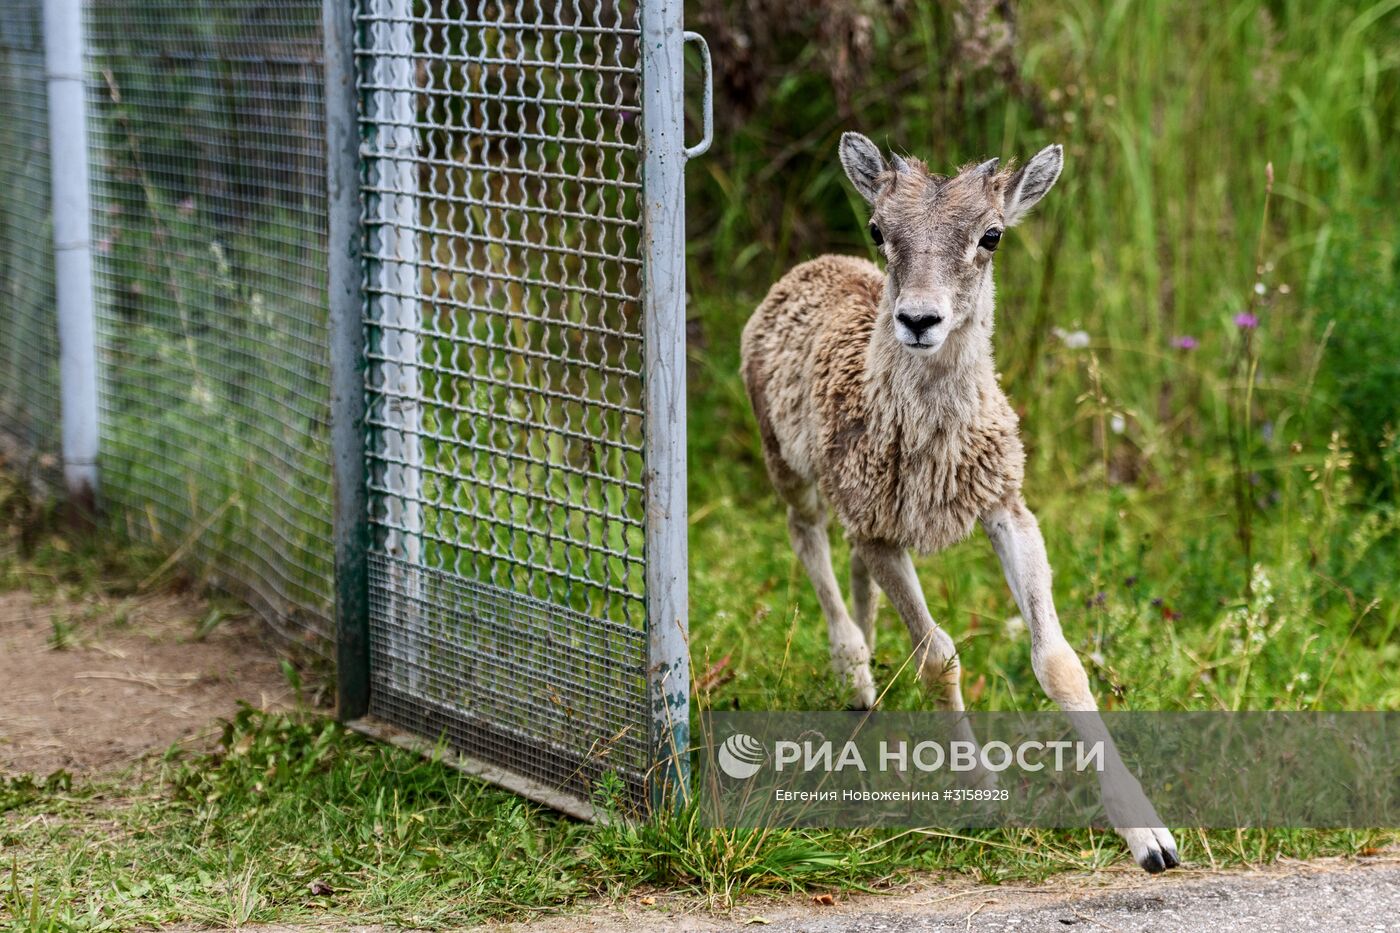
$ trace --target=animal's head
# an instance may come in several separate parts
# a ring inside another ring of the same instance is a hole
[[[860,133],[846,132],[840,142],[840,159],[848,177],[872,208],[870,234],[887,262],[887,304],[896,338],[915,353],[935,354],[949,337],[973,319],[983,298],[991,300],[991,263],[1004,231],[1018,223],[1055,183],[1063,166],[1062,148],[1058,144],[1043,149],[1016,171],[997,171],[997,158],[966,169],[951,177],[932,174],[920,162],[895,155],[888,162],[874,143]]]

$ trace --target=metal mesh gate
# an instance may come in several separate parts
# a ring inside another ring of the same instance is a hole
[[[652,194],[663,205],[668,182],[680,197],[679,7],[628,0],[558,3],[541,0],[360,0],[356,54],[362,116],[367,325],[370,714],[417,734],[439,737],[485,765],[527,777],[538,788],[586,802],[600,774],[615,773],[632,799],[642,800],[658,740],[675,743],[674,722],[658,732],[653,714],[676,715],[687,691],[670,655],[654,669],[656,608],[664,604],[677,633],[663,638],[671,655],[684,650],[683,581],[684,492],[676,505],[676,437],[683,437],[680,295],[656,257],[680,244],[679,210],[648,213]],[[644,67],[642,30],[663,24],[673,73],[662,80]],[[669,111],[645,107],[643,85],[657,80]],[[674,174],[644,170],[644,141]],[[670,674],[669,689],[649,698],[649,684]],[[648,568],[660,560],[671,562],[665,578]],[[657,398],[669,399],[669,411],[656,415]]]
[[[40,0],[11,0],[0,20],[0,177],[5,179],[4,197],[0,199],[0,365],[0,452],[49,481],[56,473],[59,444],[59,392],[57,331],[54,313],[54,271],[50,219],[50,191],[46,70]]]

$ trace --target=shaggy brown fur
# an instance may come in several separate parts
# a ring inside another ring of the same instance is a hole
[[[744,380],[759,423],[766,463],[779,494],[791,504],[813,483],[851,536],[932,552],[965,538],[981,515],[1020,490],[1025,460],[1014,413],[997,384],[988,341],[991,321],[973,323],[950,339],[982,344],[983,353],[952,353],[965,348],[949,345],[941,352],[957,358],[953,366],[935,367],[898,346],[888,328],[878,327],[885,276],[873,263],[849,257],[825,256],[796,267],[774,285],[745,328],[742,343]]]

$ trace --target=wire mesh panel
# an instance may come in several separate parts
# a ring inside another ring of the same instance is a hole
[[[324,649],[331,600],[330,485],[327,446],[325,164],[320,0],[89,0],[87,22],[94,206],[93,230],[102,371],[102,482],[106,505],[134,534],[186,559],[215,582],[248,597],[275,625]]]
[[[59,463],[59,404],[57,332],[54,308],[54,266],[51,219],[46,74],[41,0],[9,0],[0,19],[0,178],[4,178],[4,195],[0,200],[0,436],[0,452],[38,468],[37,478],[53,479]]]
[[[601,773],[616,773],[633,797],[641,795],[648,763],[644,441],[640,10],[636,0],[359,0],[358,72],[364,119],[369,454],[371,711],[381,718],[430,737],[442,734],[467,754],[585,798]]]

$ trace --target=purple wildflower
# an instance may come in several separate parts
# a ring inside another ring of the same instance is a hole
[[[1171,343],[1172,347],[1181,350],[1188,351],[1196,349],[1199,345],[1198,341],[1195,337],[1187,335],[1174,337]]]
[[[1238,328],[1247,330],[1256,328],[1259,323],[1258,317],[1254,314],[1249,312],[1241,312],[1235,316],[1234,323]]]

